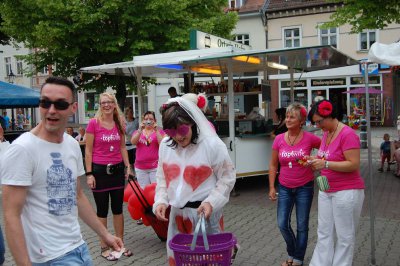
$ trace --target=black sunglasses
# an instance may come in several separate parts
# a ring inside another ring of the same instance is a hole
[[[73,104],[63,100],[53,101],[42,99],[39,102],[39,106],[43,108],[48,109],[50,108],[52,104],[54,104],[55,109],[60,110],[65,110],[69,108],[69,106]]]

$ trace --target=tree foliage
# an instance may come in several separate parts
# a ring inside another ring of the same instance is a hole
[[[4,32],[0,30],[0,45],[5,45],[9,44],[10,40],[10,37],[4,33]],[[1,13],[0,16],[0,26],[3,21],[2,16],[1,18]]]
[[[329,2],[343,3],[343,6],[339,8],[336,12],[331,15],[332,21],[324,24],[323,28],[337,27],[346,24],[351,24],[351,33],[358,33],[368,29],[382,29],[386,27],[391,23],[396,23],[400,24],[400,0],[334,0]]]
[[[26,47],[34,49],[35,53],[31,54],[27,60],[39,69],[48,65],[55,65],[54,75],[74,76],[81,67],[132,60],[132,56],[189,49],[189,30],[193,28],[228,38],[237,21],[237,15],[233,13],[224,13],[223,9],[227,4],[226,0],[69,0],[1,0],[0,11],[3,18],[2,30],[18,42],[24,43]],[[87,86],[94,86],[103,88],[107,86],[118,86],[122,81],[111,77],[96,79]]]

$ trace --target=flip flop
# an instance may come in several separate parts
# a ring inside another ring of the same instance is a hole
[[[101,247],[101,257],[107,260],[108,261],[115,261],[119,259],[115,257],[110,250],[109,247]]]
[[[133,254],[133,252],[128,249],[125,249],[125,251],[123,253],[124,256],[127,257],[131,257]]]
[[[292,266],[293,261],[286,260],[280,265],[283,266]]]

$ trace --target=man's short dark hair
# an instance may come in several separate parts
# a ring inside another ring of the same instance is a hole
[[[172,87],[169,88],[168,91],[169,94],[173,92],[177,93],[176,88],[172,86]]]
[[[41,91],[46,84],[50,84],[63,85],[71,89],[72,95],[75,96],[75,85],[69,80],[63,77],[51,76],[46,79],[44,84],[41,87]]]

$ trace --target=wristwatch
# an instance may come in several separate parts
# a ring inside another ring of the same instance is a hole
[[[325,161],[325,168],[328,169],[329,167],[329,161]]]

